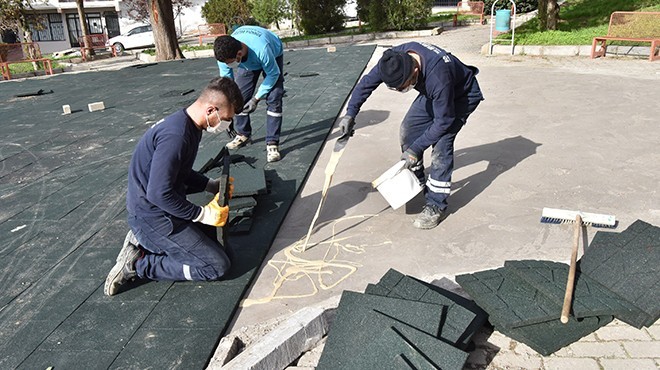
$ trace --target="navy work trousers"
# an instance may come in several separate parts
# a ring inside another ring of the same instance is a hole
[[[145,251],[144,257],[138,260],[135,267],[139,277],[152,280],[175,281],[182,281],[186,280],[199,281],[218,280],[230,269],[230,261],[227,255],[217,240],[215,227],[171,217],[147,217],[141,218],[129,214],[128,223],[140,245]]]
[[[280,133],[282,122],[282,101],[284,89],[283,55],[276,58],[276,62],[280,70],[280,75],[274,86],[267,95],[266,140],[266,144],[279,144]],[[239,67],[234,79],[242,93],[243,99],[247,102],[252,98],[260,76],[264,70],[257,70],[253,71],[241,68]],[[241,135],[251,137],[252,133],[250,114],[239,113],[234,117],[234,129]]]
[[[432,150],[430,172],[427,180],[425,176],[423,163],[412,169],[422,184],[426,185],[425,194],[427,203],[432,204],[443,210],[447,208],[447,199],[450,193],[451,185],[451,178],[454,166],[454,142],[457,134],[465,124],[469,116],[476,108],[483,99],[478,82],[475,78],[469,93],[455,100],[455,119],[453,123],[434,145]],[[400,127],[400,140],[402,152],[409,148],[433,123],[434,116],[432,101],[420,94],[413,102]]]

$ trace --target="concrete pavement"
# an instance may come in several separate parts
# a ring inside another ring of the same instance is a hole
[[[365,104],[357,118],[356,134],[349,142],[338,167],[310,244],[311,248],[301,254],[299,248],[320,199],[325,171],[337,133],[332,134],[281,228],[262,269],[232,325],[233,331],[285,316],[347,290],[363,291],[367,283],[375,283],[390,267],[425,280],[452,279],[457,274],[499,267],[507,260],[542,259],[567,262],[570,256],[571,226],[539,224],[542,207],[573,209],[617,215],[620,232],[638,218],[660,226],[660,197],[658,193],[660,132],[657,128],[657,98],[660,94],[660,64],[629,58],[593,59],[574,57],[482,56],[479,49],[488,39],[488,27],[478,26],[446,31],[440,35],[417,39],[441,46],[481,70],[478,78],[486,99],[469,120],[456,140],[456,164],[450,201],[451,215],[438,227],[427,232],[412,228],[412,219],[423,203],[418,199],[394,212],[369,184],[399,159],[398,126],[415,96],[413,92],[404,95],[379,87]],[[660,367],[660,326],[637,330],[617,321],[552,356],[542,357],[529,348],[498,333],[483,333],[487,338],[470,357],[469,367],[561,369],[597,367],[607,369],[624,368],[651,369]],[[392,46],[409,40],[379,40],[379,45]],[[378,48],[366,70],[375,64],[384,48]],[[590,240],[596,230],[588,229]],[[280,144],[286,148],[286,137]]]

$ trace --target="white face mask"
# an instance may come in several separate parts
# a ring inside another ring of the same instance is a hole
[[[235,62],[230,63],[226,63],[228,67],[233,69],[238,67],[239,65],[239,64],[238,60],[233,61]]]
[[[205,116],[207,122],[207,126],[206,130],[208,133],[215,134],[219,133],[225,130],[229,127],[232,122],[231,120],[228,121],[220,119],[220,117],[217,111],[215,111],[217,118],[218,116],[219,123],[215,126],[212,127],[209,122],[208,117],[209,116]]]

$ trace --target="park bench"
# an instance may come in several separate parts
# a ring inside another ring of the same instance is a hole
[[[480,15],[480,24],[484,24],[484,10],[485,6],[483,1],[468,1],[466,2],[458,2],[457,6],[457,10],[453,17],[453,24],[455,28],[458,24],[458,15],[462,14],[475,15]]]
[[[51,60],[47,58],[43,58],[38,44],[34,42],[22,43],[0,44],[0,70],[4,79],[9,80],[11,79],[11,75],[9,67],[10,64],[22,63],[26,63],[30,62],[35,63],[42,63],[46,74],[53,74]]]
[[[84,61],[86,61],[86,50],[107,50],[109,46],[106,46],[107,40],[107,36],[104,34],[93,34],[85,36],[79,36],[78,40],[80,47],[82,59]],[[114,48],[110,47],[113,56],[116,56],[116,52]],[[85,41],[85,37],[87,38],[89,47],[86,47]]]
[[[198,33],[199,41],[199,45],[202,46],[204,38],[214,38],[222,35],[226,35],[226,28],[224,24],[216,23],[212,24],[201,25],[198,27],[199,35]]]
[[[610,19],[607,36],[600,36],[593,39],[591,58],[602,57],[606,57],[607,41],[648,42],[651,44],[649,60],[652,61],[660,59],[657,50],[660,46],[660,12],[612,12]],[[597,49],[600,44],[600,48]]]

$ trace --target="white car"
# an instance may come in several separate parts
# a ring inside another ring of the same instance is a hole
[[[106,47],[113,48],[116,53],[120,53],[126,49],[145,47],[154,45],[154,39],[151,25],[145,25],[141,26],[138,26],[123,34],[109,39],[106,43]]]

